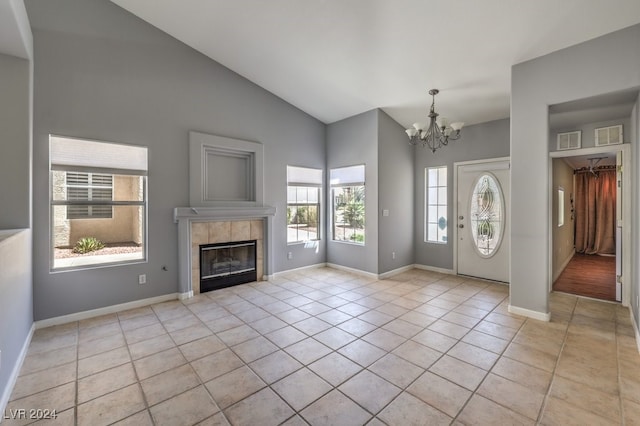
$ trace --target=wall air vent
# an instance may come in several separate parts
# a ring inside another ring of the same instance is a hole
[[[616,125],[614,126],[604,127],[595,129],[595,146],[605,146],[623,143],[623,125]]]
[[[581,131],[571,131],[573,132],[557,133],[557,150],[564,150],[577,149],[581,148]]]

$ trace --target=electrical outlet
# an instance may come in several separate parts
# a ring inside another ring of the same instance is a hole
[[[292,252],[288,252],[287,257],[288,260],[292,260],[293,258],[293,254]]]
[[[396,259],[396,252],[392,252],[392,259]]]
[[[146,274],[140,274],[139,277],[139,284],[141,285],[146,284]]]

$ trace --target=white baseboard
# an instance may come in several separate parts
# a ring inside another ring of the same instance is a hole
[[[353,273],[359,275],[364,276],[369,278],[378,279],[378,274],[372,273],[365,271],[336,264],[331,263],[327,263],[327,267]]]
[[[427,265],[417,264],[416,264],[412,266],[416,268],[417,269],[426,270],[428,271],[441,273],[450,275],[454,275],[456,274],[454,270],[453,269],[449,269],[441,268]]]
[[[534,319],[542,321],[549,322],[551,318],[551,312],[544,313],[523,308],[517,307],[509,304],[508,308],[508,312],[518,315],[525,316]]]
[[[636,319],[634,315],[633,309],[630,306],[629,309],[631,320],[633,327],[635,335],[636,344],[638,349],[639,354],[640,352],[640,332],[637,325]]]
[[[278,276],[286,274],[312,269],[320,268],[328,266],[327,263],[323,262],[319,263],[291,269],[280,271],[270,275],[265,275],[265,280],[267,281]]]
[[[24,342],[16,363],[14,366],[6,386],[3,392],[0,396],[0,423],[3,417],[2,413],[4,413],[10,397],[18,378],[29,348],[36,327],[34,322],[31,327],[27,337]]]
[[[178,297],[179,300],[183,300],[192,298],[194,295],[194,293],[192,289],[191,291],[183,293],[178,293],[177,297]]]
[[[378,275],[379,280],[380,279],[385,279],[413,269],[415,269],[415,265],[411,264],[412,265],[408,265],[386,272]]]
[[[47,319],[38,321],[35,322],[35,328],[38,329],[51,326],[64,324],[72,322],[91,318],[103,315],[114,313],[146,306],[167,301],[178,299],[178,292],[164,295],[148,298],[105,307],[71,314]]]

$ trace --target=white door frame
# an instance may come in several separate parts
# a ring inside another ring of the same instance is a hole
[[[458,210],[458,169],[460,166],[464,166],[505,161],[510,161],[510,156],[502,157],[487,159],[456,162],[453,163],[453,198],[452,202],[453,206],[453,222],[452,220],[453,228],[453,270],[457,276],[458,272],[458,228],[457,224]],[[509,204],[505,204],[505,208],[510,208]]]
[[[622,152],[623,157],[622,166],[622,222],[623,230],[622,253],[622,305],[628,307],[630,302],[631,272],[631,232],[630,232],[631,222],[631,145],[625,142],[624,144],[550,152],[548,160],[548,221],[548,289],[549,293],[552,292],[553,280],[553,226],[552,209],[554,192],[553,185],[553,159],[586,155],[591,155],[605,153],[613,153]]]

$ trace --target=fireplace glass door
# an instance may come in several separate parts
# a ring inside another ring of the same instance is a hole
[[[246,241],[204,245],[200,246],[200,270],[201,292],[243,283],[255,281],[257,277],[256,264],[256,240],[252,241]]]

